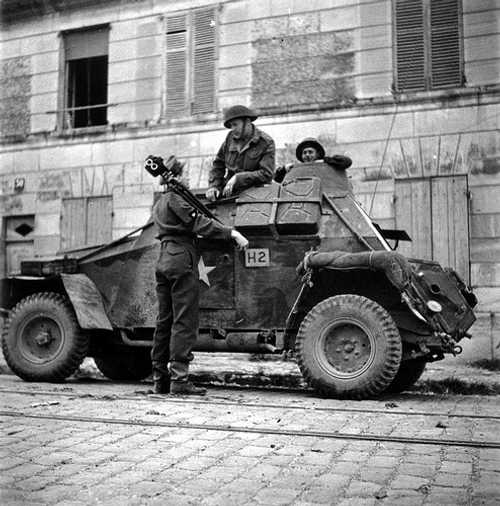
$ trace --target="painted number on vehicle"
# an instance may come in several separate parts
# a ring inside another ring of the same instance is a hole
[[[245,267],[268,267],[270,264],[270,257],[268,248],[259,249],[255,248],[245,250]]]

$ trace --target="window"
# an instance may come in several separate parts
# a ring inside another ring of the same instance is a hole
[[[462,54],[461,34],[462,30],[462,16],[460,0],[394,0],[394,28],[396,79],[395,86],[397,91],[421,91],[463,86]]]
[[[210,8],[169,17],[166,20],[166,114],[167,118],[180,117],[196,114],[213,112],[215,108],[216,16],[216,9]]]
[[[98,197],[83,197],[63,199],[62,203],[61,226],[61,250],[65,250],[80,247],[98,245],[108,242],[112,239],[112,196],[100,196]]]
[[[64,35],[65,60],[65,87],[64,128],[80,128],[107,124],[108,48],[108,27],[98,27],[91,29],[87,29],[83,31],[69,32]]]

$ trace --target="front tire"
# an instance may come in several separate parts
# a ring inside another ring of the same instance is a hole
[[[374,397],[380,394],[391,384],[399,369],[402,353],[401,337],[393,319],[384,308],[372,300],[362,296],[349,294],[335,296],[324,300],[312,308],[301,323],[296,340],[296,349],[299,367],[306,381],[322,395],[333,397],[361,399]]]
[[[46,381],[55,382],[63,380],[75,372],[87,354],[89,342],[87,334],[79,326],[74,311],[68,299],[60,294],[49,292],[44,292],[31,295],[21,300],[12,310],[2,331],[2,348],[7,363],[14,373],[26,381]]]

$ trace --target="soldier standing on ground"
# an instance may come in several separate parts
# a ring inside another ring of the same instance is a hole
[[[222,196],[227,197],[253,186],[257,186],[271,182],[275,168],[275,144],[271,137],[253,125],[258,116],[254,111],[242,105],[235,105],[227,110],[224,115],[224,127],[231,129],[224,142],[220,148],[213,163],[209,178],[209,188],[206,193],[206,197],[213,201]]]
[[[344,170],[350,167],[352,163],[352,161],[349,157],[341,155],[336,155],[329,157],[325,155],[325,151],[320,142],[316,139],[311,137],[303,140],[297,145],[296,152],[296,157],[300,162],[305,163],[324,162],[333,167]],[[287,173],[294,167],[292,163],[278,167],[274,176],[274,180],[281,183]]]
[[[199,276],[198,267],[199,255],[196,242],[198,236],[229,241],[234,240],[239,248],[247,248],[248,240],[236,230],[222,225],[216,221],[203,215],[169,187],[153,208],[153,218],[158,230],[158,237],[161,242],[161,251],[156,267],[156,286],[159,310],[156,327],[153,338],[152,356],[154,393],[190,394],[204,395],[207,390],[194,386],[188,379],[189,362],[193,359],[192,349],[197,337],[199,322]],[[181,180],[183,165],[172,157],[168,162],[169,176]]]

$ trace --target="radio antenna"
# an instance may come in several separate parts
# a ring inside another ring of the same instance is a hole
[[[395,108],[392,117],[391,123],[387,137],[382,157],[378,173],[374,190],[372,196],[369,213],[370,217],[372,212],[375,197],[377,190],[378,184],[388,148],[388,144],[391,137],[394,124],[399,104],[396,100]]]

